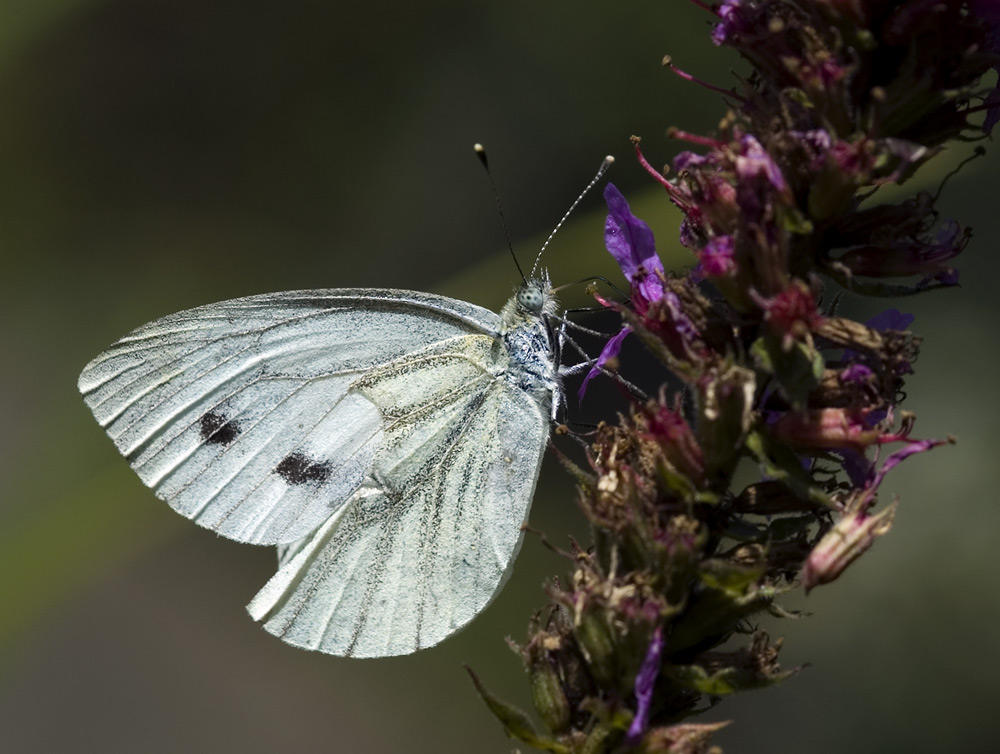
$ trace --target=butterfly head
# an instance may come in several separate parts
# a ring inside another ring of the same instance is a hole
[[[536,314],[541,314],[545,303],[545,293],[540,286],[531,283],[521,286],[517,293],[517,303],[519,307],[529,313]]]
[[[547,274],[542,276],[531,278],[518,287],[515,293],[508,301],[500,313],[505,329],[528,326],[533,328],[533,324],[558,313],[558,304]]]
[[[557,309],[557,303],[547,273],[541,277],[533,278],[519,286],[512,301],[515,305],[519,314],[524,315],[538,317],[555,313]]]

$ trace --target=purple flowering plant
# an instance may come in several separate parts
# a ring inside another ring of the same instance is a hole
[[[602,371],[618,369],[627,379],[629,364],[619,358],[624,339],[638,339],[661,364],[663,389],[651,400],[633,398],[630,414],[595,430],[585,468],[566,460],[594,538],[570,553],[570,576],[548,584],[549,607],[531,621],[527,642],[516,646],[527,668],[540,731],[528,715],[495,697],[474,677],[477,687],[510,736],[538,749],[561,754],[616,752],[687,753],[709,751],[711,735],[726,723],[696,723],[689,719],[733,693],[777,684],[800,670],[779,667],[780,643],[754,627],[759,616],[788,617],[778,598],[794,589],[810,590],[837,578],[889,530],[899,501],[879,506],[879,490],[887,474],[907,458],[950,441],[914,438],[914,416],[899,407],[921,343],[908,329],[914,318],[892,307],[866,323],[837,315],[834,304],[839,294],[894,297],[956,286],[959,275],[950,263],[969,243],[971,230],[938,215],[935,196],[922,192],[897,202],[880,202],[879,187],[903,183],[950,141],[984,139],[1000,119],[1000,94],[980,79],[1000,67],[1000,2],[981,0],[729,0],[715,5],[696,3],[715,16],[711,42],[736,49],[752,70],[725,96],[730,108],[711,137],[671,129],[668,134],[693,146],[662,172],[650,166],[633,136],[637,160],[683,214],[679,237],[697,261],[684,275],[666,271],[657,255],[653,234],[614,185],[606,185],[605,244],[632,287],[627,304],[597,297],[622,317],[622,330],[609,339],[580,390]],[[759,466],[760,479],[740,489],[733,481],[737,465],[747,459]]]

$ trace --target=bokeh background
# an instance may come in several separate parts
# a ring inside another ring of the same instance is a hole
[[[666,200],[632,161],[627,137],[639,133],[654,164],[666,162],[678,147],[663,136],[668,124],[704,132],[723,112],[719,96],[675,78],[659,66],[665,52],[684,68],[723,86],[740,62],[708,44],[708,16],[689,3],[664,0],[348,3],[301,0],[256,4],[220,0],[6,0],[0,7],[0,743],[4,752],[506,752],[514,748],[474,692],[461,665],[469,663],[497,694],[528,707],[526,679],[503,637],[523,638],[530,613],[544,603],[540,583],[568,566],[529,536],[506,591],[468,630],[435,648],[407,658],[352,661],[294,650],[265,634],[245,615],[244,606],[275,568],[273,551],[230,543],[181,519],[144,488],[96,425],[75,390],[77,373],[90,358],[133,327],[169,312],[234,296],[294,288],[378,285],[432,290],[497,308],[516,282],[486,180],[470,149],[474,141],[487,143],[516,248],[528,259],[607,152],[619,156],[610,176],[655,227],[666,259],[684,263]],[[925,343],[906,407],[917,412],[920,436],[957,435],[960,444],[906,461],[881,488],[904,498],[894,531],[840,581],[790,605],[811,611],[812,619],[763,624],[786,641],[784,664],[813,666],[781,687],[727,701],[703,719],[736,721],[718,740],[731,752],[972,752],[992,748],[1000,672],[998,537],[997,160],[992,154],[952,178],[940,208],[977,229],[961,264],[963,288],[893,303],[914,313]],[[601,246],[601,199],[596,191],[557,239],[547,262],[557,283],[617,272]],[[549,458],[531,519],[558,544],[585,533],[569,480]],[[930,190],[972,147],[958,147],[914,183]],[[847,312],[875,313],[882,303],[851,300]]]

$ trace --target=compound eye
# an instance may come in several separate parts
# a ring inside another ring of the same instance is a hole
[[[540,313],[544,305],[544,296],[540,288],[530,285],[521,289],[518,295],[518,302],[524,309],[536,313]]]

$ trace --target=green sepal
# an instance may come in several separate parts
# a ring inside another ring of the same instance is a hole
[[[505,731],[508,736],[543,751],[547,751],[553,754],[570,754],[570,749],[566,746],[553,739],[540,735],[536,730],[528,715],[520,709],[501,700],[486,689],[472,670],[465,666],[478,692],[491,711],[503,726]]]
[[[580,618],[575,632],[576,640],[588,663],[591,674],[599,685],[607,687],[615,687],[619,681],[618,666],[616,660],[615,629],[607,624],[604,609],[587,610]]]
[[[803,89],[796,87],[788,87],[782,93],[785,98],[805,108],[812,109],[814,105],[810,97]]]
[[[613,728],[605,724],[599,723],[591,729],[579,750],[579,754],[604,754],[615,749],[614,743],[621,735]]]
[[[615,703],[595,697],[589,697],[581,703],[581,709],[589,713],[595,722],[582,746],[579,750],[579,754],[601,754],[612,751],[618,751],[617,747],[632,722],[634,716],[631,710],[619,703]]]
[[[670,634],[670,646],[673,653],[707,642],[716,643],[723,641],[733,632],[740,621],[748,616],[768,608],[777,593],[776,589],[770,586],[761,586],[738,597],[719,589],[709,589],[692,600],[684,614],[677,620]]]
[[[672,492],[676,497],[682,500],[693,500],[697,498],[698,494],[697,487],[684,475],[679,472],[663,459],[657,465],[657,471],[663,486],[668,492]]]
[[[807,343],[795,341],[789,350],[784,350],[781,338],[769,333],[757,339],[752,345],[750,350],[760,368],[774,377],[780,388],[782,394],[796,410],[805,410],[809,393],[817,387],[824,373],[825,361],[817,349]]]
[[[765,474],[772,480],[781,481],[789,487],[793,493],[802,499],[810,501],[832,510],[837,510],[829,496],[813,484],[808,474],[802,467],[797,455],[786,445],[757,431],[749,433],[744,445],[762,466]]]
[[[796,208],[784,205],[780,205],[776,208],[778,215],[778,221],[782,229],[793,234],[808,235],[814,232],[814,225],[810,219]]]
[[[774,517],[767,526],[768,536],[771,541],[781,542],[793,538],[816,523],[816,515],[802,515],[798,516]]]
[[[699,575],[703,583],[710,588],[721,591],[733,598],[737,599],[743,597],[752,586],[757,583],[763,574],[765,568],[758,566],[749,567],[720,559],[708,559],[702,562]]]
[[[570,705],[558,673],[554,665],[546,659],[542,659],[529,668],[529,679],[533,702],[538,713],[544,723],[552,733],[560,734],[565,732],[569,729],[571,720],[571,712]]]
[[[735,667],[725,667],[710,673],[699,664],[665,666],[662,672],[680,685],[699,692],[716,696],[724,696],[743,691],[763,688],[777,684],[798,673],[801,668],[796,668],[767,675],[754,669]]]
[[[704,455],[705,475],[709,486],[715,493],[728,489],[731,475],[741,456],[741,447],[745,437],[754,424],[753,399],[757,384],[755,373],[750,369],[732,364],[723,364],[713,371],[709,378],[700,384],[696,393],[698,418],[696,427],[697,439]]]
[[[706,748],[710,736],[729,725],[732,721],[723,721],[717,723],[697,724],[687,723],[651,728],[644,736],[637,751],[643,754],[693,754],[697,752],[711,751],[718,751],[718,747]]]

